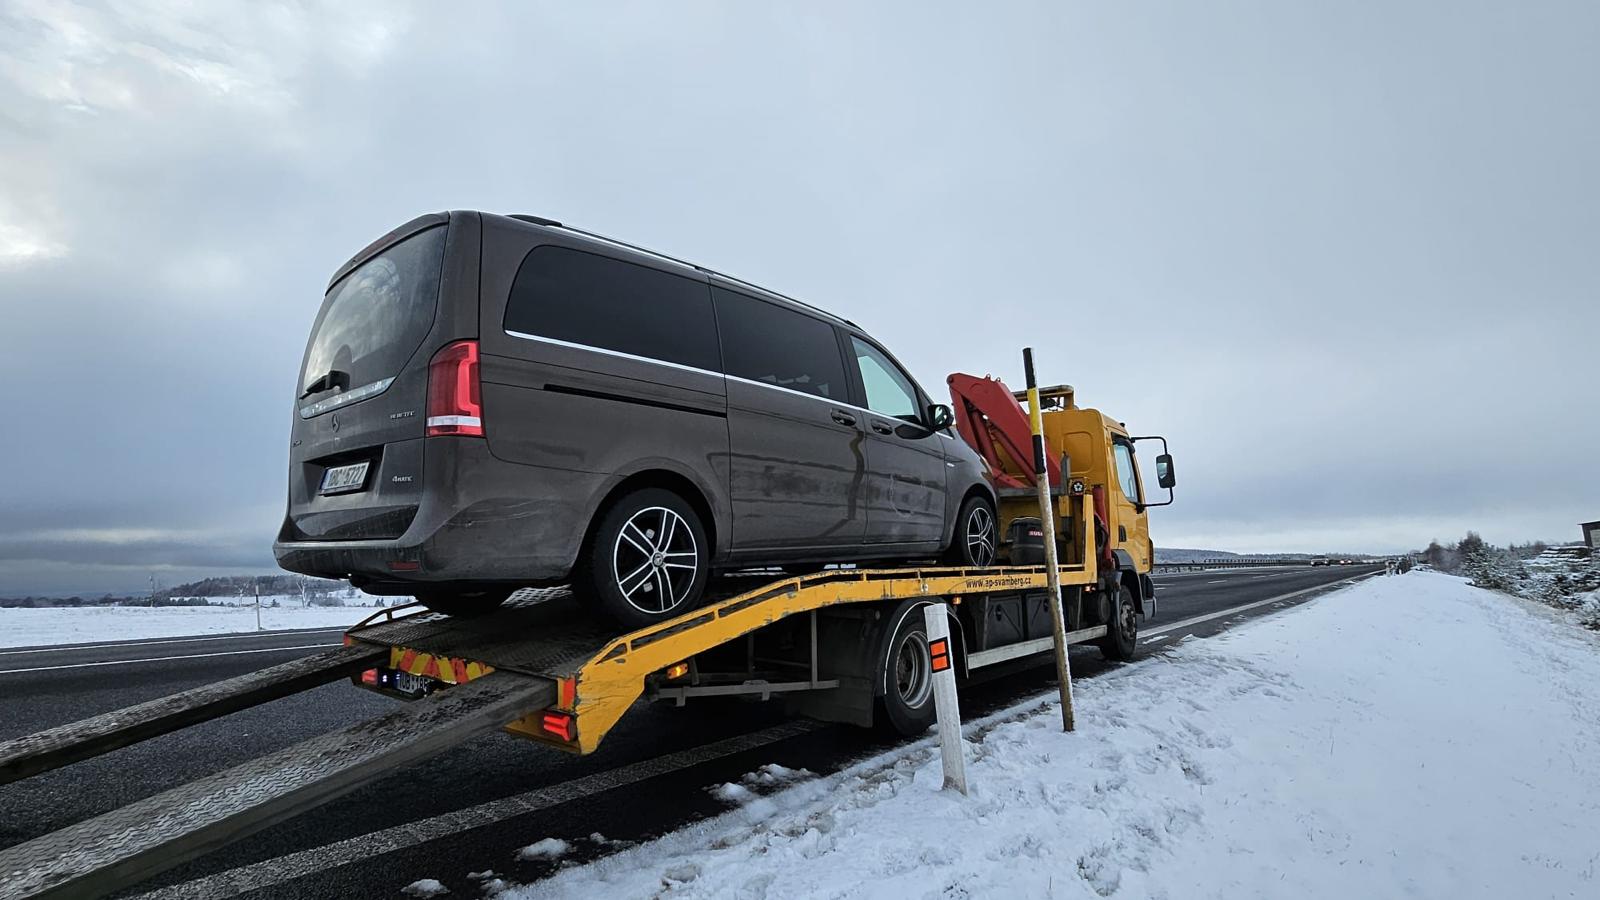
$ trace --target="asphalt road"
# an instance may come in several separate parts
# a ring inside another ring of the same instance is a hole
[[[590,757],[574,757],[495,732],[167,873],[133,891],[169,896],[276,898],[400,897],[399,889],[420,878],[438,878],[458,896],[481,893],[467,873],[491,870],[514,882],[533,881],[550,871],[551,862],[517,860],[517,849],[549,836],[574,842],[569,860],[598,856],[726,809],[708,790],[771,762],[824,774],[893,744],[861,729],[785,719],[779,705],[729,701],[677,709],[663,705],[637,707]],[[393,700],[335,683],[0,788],[0,848],[13,845],[213,772],[387,711]],[[0,650],[0,739],[13,737],[255,670],[339,644],[339,631],[316,630]],[[1309,599],[1337,582],[1374,571],[1373,567],[1293,568],[1158,574],[1159,614],[1143,624],[1142,651],[1156,653],[1165,642],[1216,633],[1236,622]],[[963,716],[978,717],[1053,687],[1051,668],[1020,665],[963,691]],[[1093,649],[1079,648],[1071,655],[1074,678],[1091,677],[1110,668]]]

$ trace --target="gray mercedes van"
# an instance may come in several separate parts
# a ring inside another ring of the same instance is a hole
[[[958,565],[990,565],[997,541],[993,492],[980,457],[951,432],[950,407],[934,403],[884,347],[848,320],[708,269],[540,218],[458,211],[418,217],[372,243],[335,272],[313,326],[295,392],[287,512],[274,549],[283,569],[348,581],[370,593],[414,595],[435,610],[463,615],[492,609],[519,587],[570,582],[619,623],[636,628],[696,607],[714,571],[934,559]]]

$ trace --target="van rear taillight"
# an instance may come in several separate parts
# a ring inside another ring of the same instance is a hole
[[[475,340],[465,340],[448,344],[436,353],[430,363],[425,436],[483,436],[479,365],[479,343]]]

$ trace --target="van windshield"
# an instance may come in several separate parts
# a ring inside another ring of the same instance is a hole
[[[435,315],[447,226],[438,226],[405,239],[355,269],[330,290],[314,325],[301,375],[299,392],[307,403],[300,408],[301,416],[308,417],[384,391],[429,332]]]

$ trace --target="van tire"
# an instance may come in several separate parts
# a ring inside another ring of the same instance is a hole
[[[933,675],[923,610],[927,603],[920,600],[901,601],[884,620],[875,652],[874,692],[876,696],[874,721],[880,731],[913,738],[926,731],[935,722],[936,714],[933,692]]]
[[[1103,656],[1109,661],[1128,662],[1135,658],[1137,646],[1137,606],[1133,593],[1125,583],[1119,586],[1112,611],[1107,633],[1098,643]]]
[[[711,550],[704,523],[689,502],[677,494],[664,488],[641,488],[616,499],[603,511],[583,556],[580,572],[581,581],[591,590],[600,612],[628,630],[642,628],[680,615],[700,606],[709,575]],[[671,600],[664,603],[659,600],[670,588]]]
[[[952,531],[950,543],[940,561],[946,565],[968,567],[984,567],[994,565],[999,544],[998,522],[993,503],[982,495],[974,494],[963,502]],[[986,544],[979,540],[980,535],[985,536]]]
[[[509,589],[500,588],[477,591],[454,591],[420,592],[415,595],[416,599],[431,611],[455,617],[464,618],[483,615],[498,609],[513,592]]]

